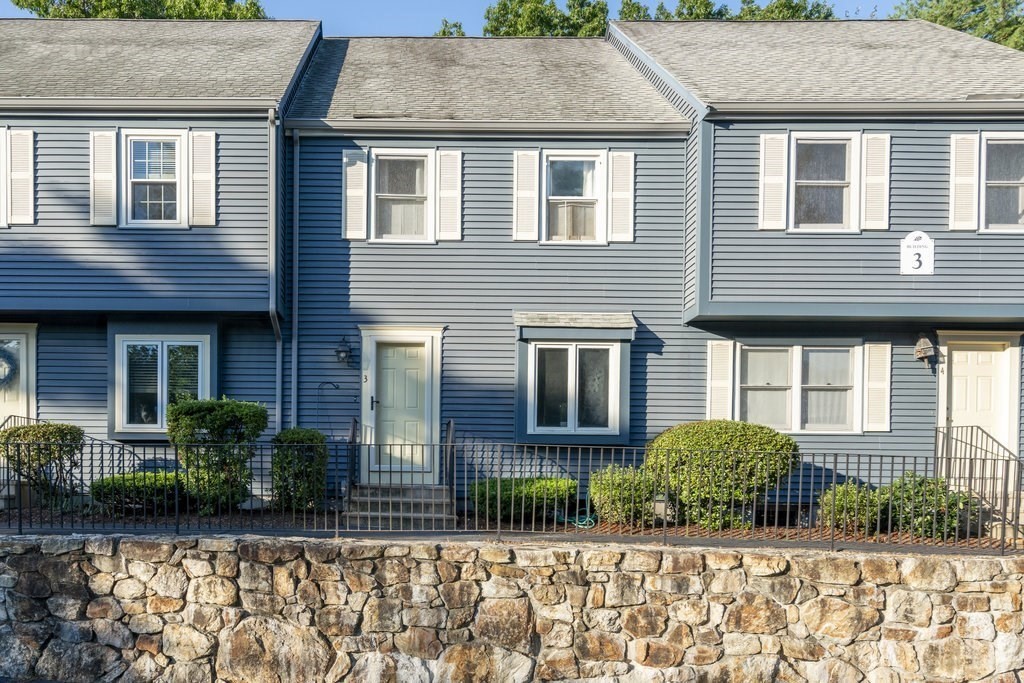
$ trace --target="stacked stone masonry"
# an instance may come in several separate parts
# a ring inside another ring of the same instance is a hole
[[[654,547],[328,541],[220,537],[164,539],[93,537],[0,538],[0,680],[230,682],[387,681],[548,681],[590,679],[633,681],[967,681],[1020,682],[1024,667],[1023,558],[858,555],[799,552],[745,552]]]

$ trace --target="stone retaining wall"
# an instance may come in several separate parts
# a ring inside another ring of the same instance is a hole
[[[0,678],[67,681],[272,681],[515,681],[593,678],[640,681],[1019,681],[1024,664],[1024,621],[1021,610],[1024,558],[1005,559],[730,551],[683,548],[453,543],[385,543],[218,537],[179,539],[56,537],[0,540]]]

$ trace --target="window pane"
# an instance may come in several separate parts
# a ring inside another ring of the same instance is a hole
[[[994,142],[988,142],[986,153],[986,180],[993,181],[1024,182],[1024,143]]]
[[[168,405],[173,404],[182,400],[195,399],[199,398],[199,344],[167,344],[167,359]]]
[[[778,429],[790,429],[790,390],[773,388],[767,389],[742,389],[740,396],[740,420],[747,422],[765,425]]]
[[[578,351],[578,384],[577,393],[579,426],[583,428],[609,428],[610,354],[610,349],[591,349],[583,348]]]
[[[986,224],[991,225],[1024,225],[1024,186],[993,186],[989,185],[986,190]]]
[[[846,225],[849,186],[826,186],[802,185],[798,184],[795,189],[795,221],[797,225],[817,224],[830,225]]]
[[[553,241],[563,241],[572,240],[579,241],[596,239],[596,201],[576,201],[550,200],[548,204],[548,227],[549,239]]]
[[[852,384],[851,353],[850,349],[836,348],[838,349],[805,349],[803,355],[803,384],[818,386],[847,386]]]
[[[158,378],[159,344],[130,344],[127,348],[127,396],[128,422],[132,424],[141,424],[152,425],[158,423]]]
[[[595,197],[594,181],[596,161],[592,160],[550,160],[549,165],[549,196],[564,197]]]
[[[563,428],[568,427],[568,349],[538,348],[537,353],[537,418],[536,423],[538,427]]]
[[[377,193],[388,195],[403,195],[422,196],[426,194],[425,185],[426,159],[416,159],[378,157],[377,162],[378,173],[377,182]]]
[[[852,389],[804,389],[802,398],[803,428],[810,430],[843,430],[852,429]]]
[[[134,183],[132,187],[133,198],[132,205],[132,220],[177,220],[177,208],[176,183]]]
[[[743,349],[741,361],[741,385],[789,387],[791,381],[789,366],[789,349]]]
[[[400,199],[378,198],[377,203],[376,231],[379,238],[393,237],[410,238],[408,237],[422,238],[426,237],[426,199]]]
[[[174,141],[155,141],[133,140],[131,144],[132,150],[131,155],[132,179],[155,180],[176,180],[176,154],[177,146]]]
[[[847,180],[847,157],[848,143],[844,141],[840,142],[816,142],[798,142],[796,146],[796,179],[814,181],[819,180],[842,181]]]

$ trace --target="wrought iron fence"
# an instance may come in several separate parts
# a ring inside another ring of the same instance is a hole
[[[549,534],[647,538],[667,542],[684,540],[797,543],[802,545],[911,544],[1012,553],[1024,547],[1019,460],[945,440],[934,455],[889,455],[817,452],[796,454],[657,450],[639,447],[544,446],[457,441],[451,435],[441,444],[364,444],[340,442],[317,446],[260,444],[132,447],[96,440],[70,452],[61,444],[27,443],[0,445],[0,530],[16,533],[105,530],[189,533],[212,531],[322,534],[430,531],[502,535]]]

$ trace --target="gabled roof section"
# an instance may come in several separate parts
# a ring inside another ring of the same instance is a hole
[[[1024,111],[1024,53],[923,21],[875,20],[754,22],[750,21],[614,22],[613,26],[706,107],[723,112],[887,112]]]
[[[505,130],[514,128],[560,131],[601,128],[634,132],[660,127],[686,131],[689,123],[604,39],[553,38],[327,38],[322,41],[286,115],[290,126],[325,125],[344,129]]]
[[[99,107],[105,102],[153,101],[174,102],[198,101],[276,103],[285,98],[321,28],[317,21],[181,21],[16,19],[0,21],[0,62],[3,66],[3,76],[0,80],[0,99],[8,107],[20,99],[25,106],[43,103],[52,106],[94,104]]]

